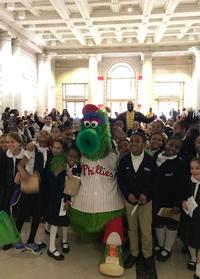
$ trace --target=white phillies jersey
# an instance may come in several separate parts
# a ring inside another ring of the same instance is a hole
[[[124,208],[124,202],[117,183],[116,173],[117,169],[117,155],[114,153],[110,153],[106,158],[95,161],[90,160],[85,157],[82,157],[82,163],[81,185],[79,191],[75,197],[74,197],[72,206],[73,208],[83,212],[92,213],[108,212],[118,210]]]

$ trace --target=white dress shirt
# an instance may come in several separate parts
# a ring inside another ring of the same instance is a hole
[[[163,152],[159,154],[156,162],[157,166],[159,167],[168,160],[172,160],[176,158],[178,156],[176,155],[168,157],[163,154],[165,153],[163,150]]]
[[[20,151],[17,155],[13,155],[13,153],[8,149],[6,153],[6,156],[13,159],[13,176],[15,175],[16,161],[16,159],[22,159],[24,155],[25,150],[24,150],[22,147]]]
[[[136,172],[137,172],[142,161],[144,157],[144,150],[140,155],[136,156],[131,153],[131,158],[133,167],[135,171]]]

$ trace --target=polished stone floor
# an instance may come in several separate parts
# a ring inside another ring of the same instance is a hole
[[[94,279],[107,278],[98,272],[98,265],[101,255],[101,245],[98,243],[83,243],[71,232],[69,232],[69,240],[71,249],[70,253],[65,256],[65,260],[61,262],[57,262],[46,255],[46,249],[42,256],[37,256],[28,251],[24,252],[18,253],[13,249],[6,251],[0,250],[0,279],[75,279]],[[186,270],[187,257],[180,252],[181,244],[177,241],[170,259],[165,263],[160,263],[156,262],[157,271],[159,279],[193,279],[193,272]],[[135,279],[136,277],[135,267],[125,271],[123,278],[130,279]],[[48,242],[48,237],[44,233],[44,229],[43,225],[40,225],[40,229],[38,235],[42,241]],[[26,223],[23,233],[23,238],[25,238],[28,226]],[[59,246],[60,239],[57,239]]]

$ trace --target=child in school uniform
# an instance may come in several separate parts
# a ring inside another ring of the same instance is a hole
[[[4,172],[6,156],[7,147],[6,140],[7,136],[6,134],[2,134],[4,135],[0,136],[0,171],[1,169],[0,174],[0,210],[2,209],[4,196],[4,192],[5,192],[4,188],[5,186],[3,182],[4,181],[4,177],[5,173]]]
[[[7,147],[6,138],[7,140],[7,134],[2,134],[4,135],[0,136],[0,152],[1,150],[5,152],[6,152],[8,148]]]
[[[130,152],[129,149],[129,140],[125,138],[125,139],[120,140],[118,143],[117,149],[119,153],[119,160],[129,153]]]
[[[178,155],[185,161],[187,168],[188,173],[189,175],[190,169],[190,163],[191,159],[195,156],[195,149],[194,142],[188,133],[189,125],[186,120],[179,120],[181,121],[177,121],[174,123],[173,130],[174,134],[180,136],[182,140],[182,144],[181,149]]]
[[[172,216],[177,215],[180,211],[181,203],[184,193],[186,177],[186,167],[184,161],[177,155],[180,151],[182,142],[180,137],[173,136],[169,138],[165,146],[165,151],[159,154],[156,162],[158,167],[157,182],[154,194],[154,210],[158,213],[161,208],[169,208]],[[156,233],[158,244],[154,249],[155,254],[157,254],[157,261],[166,261],[170,257],[172,248],[177,236],[178,222],[177,218],[172,218],[165,216],[157,216],[155,221]]]
[[[157,119],[153,121],[150,124],[150,132],[149,137],[151,134],[158,133],[162,134],[165,140],[167,139],[167,135],[165,133],[165,125],[163,121],[159,119]]]
[[[8,150],[6,152],[6,156],[5,165],[4,169],[0,170],[4,175],[3,182],[5,186],[5,192],[3,204],[3,210],[5,210],[9,215],[10,213],[10,202],[13,195],[15,191],[19,189],[19,187],[15,182],[15,177],[17,173],[17,166],[19,162],[22,158],[24,154],[25,150],[22,147],[22,139],[20,135],[14,132],[12,132],[7,135],[7,146]]]
[[[156,160],[157,160],[158,155],[163,151],[164,143],[164,138],[162,133],[158,133],[154,132],[156,133],[151,134],[149,138],[149,145],[145,148],[145,152],[146,152],[150,155]]]
[[[149,137],[149,143],[145,149],[145,152],[154,158],[155,162],[157,159],[158,155],[162,152],[164,147],[165,139],[162,133],[154,132]],[[155,224],[156,213],[155,209],[153,206],[152,215],[152,228],[153,240],[155,244],[156,242],[156,238],[155,229],[154,222]]]
[[[22,158],[24,154],[25,151],[22,147],[22,139],[20,135],[14,132],[12,132],[8,134],[6,139],[8,151],[7,149],[5,159],[3,163],[3,167],[0,169],[2,182],[0,182],[4,185],[3,194],[2,209],[10,215],[10,203],[14,193],[19,190],[19,186],[15,182],[15,177],[17,173],[17,166],[19,162]],[[13,244],[7,244],[9,245],[4,245],[3,249],[6,250],[11,248]],[[15,212],[12,213],[15,214]]]
[[[80,152],[77,147],[73,146],[70,147],[67,152],[64,150],[64,146],[62,141],[55,141],[52,148],[53,156],[50,165],[48,176],[48,183],[50,192],[49,199],[49,205],[47,208],[48,210],[47,221],[50,225],[50,239],[49,248],[46,254],[54,259],[59,261],[64,259],[64,255],[62,253],[68,253],[70,248],[67,239],[67,234],[69,223],[67,215],[67,210],[71,202],[71,197],[68,195],[63,193],[66,176],[71,175],[80,176],[81,172],[81,168],[80,161],[81,156]],[[62,227],[62,239],[61,243],[62,252],[61,254],[56,248],[56,236],[58,227]]]
[[[120,160],[118,170],[118,182],[125,199],[125,205],[129,227],[130,253],[124,263],[124,268],[129,268],[133,266],[137,260],[139,255],[139,232],[138,228],[140,227],[141,232],[142,252],[145,261],[146,269],[152,268],[152,193],[154,185],[156,166],[154,159],[149,155],[144,152],[144,149],[146,141],[145,134],[138,132],[131,135],[129,146],[131,153],[125,156]],[[132,213],[139,202],[139,205],[134,214]]]
[[[19,232],[21,232],[23,225],[25,221],[28,217],[32,217],[30,233],[26,244],[20,242],[15,245],[15,249],[18,251],[30,250],[33,253],[37,255],[42,255],[42,249],[47,246],[43,243],[36,243],[35,240],[36,235],[40,222],[41,217],[45,215],[44,212],[44,205],[45,201],[44,196],[44,176],[44,170],[47,163],[51,154],[50,150],[48,146],[49,140],[49,135],[47,131],[41,130],[38,134],[36,143],[31,143],[28,145],[23,157],[18,166],[19,171],[18,176],[19,184],[22,179],[27,177],[27,175],[31,175],[36,171],[39,175],[40,179],[39,192],[37,193],[22,193],[19,201],[17,206],[18,216],[16,222],[16,226]]]
[[[200,186],[200,157],[192,159],[190,164],[191,172],[191,177],[188,181],[186,189],[185,197],[182,203],[182,207],[183,209],[180,222],[179,233],[179,237],[183,242],[187,244],[190,254],[190,259],[187,266],[189,270],[195,270],[194,279],[200,279]],[[193,200],[196,204],[196,208],[193,208],[193,212],[189,209],[188,198]]]
[[[143,130],[141,128],[141,126],[139,122],[137,121],[133,121],[133,123],[132,128],[127,131],[127,137],[131,138],[129,137],[134,133],[138,131],[142,131],[143,132]]]
[[[48,167],[52,157],[52,153],[50,148],[49,145],[50,137],[49,133],[45,130],[40,130],[37,137],[36,143],[29,143],[26,147],[28,151],[36,152],[34,151],[36,150],[41,153],[42,153],[43,157],[42,162],[43,160],[43,169],[41,173],[40,172],[41,179],[40,188],[41,208],[41,215],[45,220],[46,214],[46,210],[48,199],[48,190],[49,188],[46,182],[46,171]],[[49,233],[49,226],[46,222],[45,227],[45,232]],[[34,160],[34,152],[32,159],[30,156],[30,160]]]
[[[52,148],[54,142],[59,139],[61,134],[61,130],[56,126],[53,126],[51,130],[50,136],[50,140],[49,144]]]
[[[119,154],[118,147],[117,149],[119,141],[124,140],[128,137],[127,136],[124,130],[120,127],[115,126],[117,127],[112,127],[112,143],[111,141],[112,146],[112,150],[118,154]]]
[[[66,150],[70,147],[75,143],[73,133],[73,129],[70,127],[65,127],[62,131],[60,138],[63,142],[64,143],[64,147]]]
[[[22,229],[22,228],[26,219],[32,216],[30,233],[27,241],[25,244],[21,241],[15,245],[16,251],[23,251],[26,249],[37,255],[42,255],[42,250],[35,242],[35,236],[37,232],[40,223],[41,211],[41,198],[40,191],[35,193],[26,193],[22,192],[19,200],[17,206],[17,213],[16,226],[20,234]],[[44,161],[43,154],[38,150],[35,145],[34,151],[30,151],[26,150],[22,159],[18,165],[18,173],[15,179],[20,185],[22,179],[26,179],[28,176],[33,174],[33,172],[37,171],[37,173],[41,175],[43,170],[44,165]]]
[[[200,157],[200,136],[198,136],[195,140],[195,147],[196,153],[196,157]]]

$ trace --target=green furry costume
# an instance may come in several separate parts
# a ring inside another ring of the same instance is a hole
[[[105,253],[103,262],[100,266],[100,271],[104,274],[114,276],[119,276],[123,274],[123,268],[121,262],[120,257],[118,252],[115,260],[118,263],[109,262],[107,255],[110,251],[110,247],[107,241],[112,232],[116,231],[120,240],[116,245],[117,252],[121,250],[121,244],[123,240],[123,230],[121,218],[123,211],[124,204],[118,187],[116,178],[117,164],[118,159],[116,154],[111,152],[111,139],[108,120],[106,113],[100,110],[94,105],[86,105],[83,109],[83,117],[81,121],[81,128],[76,141],[79,148],[82,154],[81,165],[82,163],[81,185],[79,191],[74,198],[69,214],[71,226],[72,226],[82,239],[91,239],[97,236],[100,232],[104,232]]]

